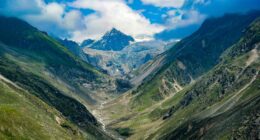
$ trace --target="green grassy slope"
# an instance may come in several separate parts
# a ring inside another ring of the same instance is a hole
[[[62,116],[59,112],[49,106],[37,98],[29,94],[23,89],[12,83],[1,76],[0,81],[0,111],[1,115],[0,116],[0,139],[46,139],[58,139],[56,138],[63,139],[84,139],[88,137],[90,138],[93,137],[89,134],[84,134],[74,125],[69,122],[64,118]]]
[[[22,67],[26,68],[35,74],[41,76],[50,82],[69,96],[72,96],[85,103],[90,105],[96,103],[95,99],[93,91],[96,89],[101,89],[107,90],[101,85],[106,85],[113,87],[110,82],[108,77],[94,69],[93,67],[88,64],[83,62],[80,58],[75,57],[69,50],[62,46],[56,41],[44,33],[39,31],[25,22],[15,18],[0,17],[0,32],[1,30],[0,40],[4,45],[9,46],[5,50],[6,52],[8,48],[9,59],[13,59],[15,61]],[[76,92],[76,95],[71,94],[70,92]],[[34,63],[29,63],[32,61]],[[33,65],[36,63],[38,65]]]
[[[50,106],[59,111],[66,120],[72,122],[84,131],[96,137],[96,138],[105,139],[110,138],[101,130],[97,121],[91,113],[87,110],[86,106],[96,102],[93,95],[95,90],[94,88],[98,88],[106,90],[102,86],[111,84],[108,77],[96,70],[73,55],[64,47],[44,33],[39,31],[25,22],[15,18],[0,17],[0,74],[14,82],[34,96],[40,99]]]
[[[195,139],[202,138],[207,139],[211,138],[218,139],[255,139],[259,138],[259,124],[257,124],[257,119],[259,119],[260,97],[260,92],[259,87],[260,81],[259,77],[260,65],[260,61],[259,57],[260,53],[260,49],[259,45],[260,41],[260,20],[257,20],[249,27],[241,40],[230,48],[223,56],[223,61],[201,79],[188,91],[184,93],[184,98],[179,101],[171,117],[165,122],[163,127],[154,136],[161,139],[171,139],[177,137],[181,139]],[[187,115],[183,121],[177,124],[176,118],[179,118],[181,113],[185,113]]]
[[[208,72],[204,73],[201,77],[179,90],[169,88],[166,90],[172,93],[167,96],[161,95],[165,98],[150,101],[149,94],[158,93],[153,91],[159,86],[152,80],[146,86],[146,95],[139,99],[139,103],[135,106],[131,106],[132,101],[137,99],[139,96],[133,96],[131,92],[110,103],[106,104],[107,107],[102,110],[110,120],[108,126],[116,130],[127,130],[128,138],[129,139],[206,139],[255,139],[259,138],[259,107],[260,91],[259,87],[260,81],[259,77],[260,65],[260,20],[258,19],[246,27],[241,38],[235,43],[229,46],[220,56],[220,62]],[[172,78],[172,75],[167,75],[167,78]],[[155,77],[161,81],[160,77]]]
[[[185,86],[193,82],[206,72],[211,69],[217,64],[219,63],[221,54],[229,47],[238,41],[246,27],[260,15],[260,11],[255,11],[244,15],[234,14],[229,14],[219,18],[212,18],[207,20],[202,24],[201,28],[190,36],[184,39],[178,43],[171,49],[163,55],[164,58],[161,63],[165,64],[160,68],[158,68],[156,72],[151,73],[139,87],[135,90],[132,93],[134,97],[131,103],[133,107],[137,109],[142,110],[151,105],[165,98],[166,97],[175,93],[182,89]]]

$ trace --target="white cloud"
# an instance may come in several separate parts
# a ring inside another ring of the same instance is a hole
[[[198,4],[207,5],[211,3],[211,0],[195,0],[194,3],[194,4]]]
[[[159,7],[167,7],[180,8],[184,5],[185,1],[186,0],[140,0],[145,4],[149,4]]]
[[[64,17],[64,26],[69,29],[71,30],[75,30],[79,29],[84,28],[84,24],[80,21],[83,19],[83,16],[80,11],[76,10],[72,10],[72,11],[67,12]]]
[[[41,5],[41,13],[37,14],[30,14],[22,16],[31,21],[38,22],[36,21],[41,22],[54,22],[60,24],[62,23],[58,23],[62,20],[62,17],[64,13],[64,8],[63,6],[56,3],[51,3],[49,4],[45,4]]]
[[[199,24],[207,17],[204,15],[199,13],[198,11],[194,10],[170,10],[172,11],[168,11],[166,21],[166,25],[167,29],[174,29],[187,26],[194,24]]]
[[[139,40],[145,39],[152,38],[154,34],[160,32],[165,28],[162,25],[153,24],[147,19],[143,16],[137,11],[132,10],[124,1],[120,0],[108,0],[110,1],[104,0],[77,0],[69,5],[75,8],[90,9],[96,11],[89,15],[84,18],[84,22],[86,27],[84,31],[75,31],[73,35],[74,40],[80,41],[88,37],[91,38],[96,39],[100,37],[107,31],[114,27],[129,35],[133,36],[135,39]]]
[[[154,34],[158,33],[166,29],[172,29],[180,27],[187,26],[191,24],[198,23],[205,17],[194,10],[171,10],[166,14],[160,16],[165,19],[165,24],[159,24],[151,23],[150,20],[142,15],[144,9],[134,10],[126,4],[133,1],[131,0],[76,0],[72,2],[59,3],[55,2],[47,3],[43,0],[4,0],[0,5],[0,12],[8,15],[20,17],[41,30],[63,37],[69,37],[74,40],[80,42],[85,39],[89,38],[96,39],[100,38],[107,31],[114,27],[129,35],[133,36],[137,40],[147,40],[152,39]],[[185,0],[141,0],[147,4],[153,4],[162,7],[182,7]],[[81,12],[82,9],[89,9],[94,11],[88,15],[84,15]],[[195,0],[200,3],[206,0]]]
[[[126,0],[128,4],[133,4],[134,0]]]
[[[65,11],[66,6],[65,4],[55,3],[57,2],[46,3],[42,0],[4,0],[2,4],[0,4],[0,6],[5,7],[2,9],[0,9],[0,12],[6,15],[11,16],[15,16],[23,19],[27,21],[34,26],[40,29],[48,32],[54,34],[58,35],[61,37],[67,37],[71,34],[76,30],[81,30],[79,29],[85,26],[82,23],[82,17],[81,12],[77,10]]]

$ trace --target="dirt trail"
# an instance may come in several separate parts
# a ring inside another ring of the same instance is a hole
[[[258,72],[257,72],[249,83],[247,84],[241,89],[237,92],[230,98],[227,101],[217,108],[216,108],[214,113],[219,111],[217,110],[220,110],[220,112],[215,114],[216,115],[217,115],[228,110],[234,106],[242,96],[244,94],[241,94],[244,90],[248,88],[256,79],[258,75]]]
[[[248,88],[256,79],[258,76],[259,71],[256,72],[256,73],[249,83],[248,83],[242,88],[237,92],[223,104],[219,107],[220,110],[223,109],[222,113],[223,112],[224,112],[228,110],[233,106],[234,106],[237,101],[238,103],[238,101],[243,94],[241,94],[244,90]],[[258,57],[259,57],[257,49],[256,48],[251,51],[250,56],[246,62],[246,64],[243,71],[250,66],[253,62],[257,61]],[[222,112],[218,113],[219,114]],[[217,109],[216,111],[218,111]]]
[[[13,86],[18,89],[21,89],[22,91],[22,88],[18,86],[18,85],[6,78],[2,75],[0,73],[0,79],[7,83],[12,85]]]
[[[257,79],[259,73],[259,69],[254,76],[252,78],[249,83],[248,83],[238,91],[231,96],[233,97],[231,97],[223,103],[219,103],[214,105],[208,109],[200,113],[200,114],[204,114],[199,116],[205,117],[214,116],[218,115],[232,108],[239,100],[243,95],[244,94],[240,94],[245,90]],[[259,56],[257,49],[257,47],[260,45],[257,45],[256,48],[251,51],[250,56],[246,62],[246,63],[243,69],[237,77],[238,78],[242,75],[246,68],[248,68],[254,62],[258,60]]]

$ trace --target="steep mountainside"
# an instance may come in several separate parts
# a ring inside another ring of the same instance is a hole
[[[168,51],[161,55],[152,63],[148,64],[150,66],[144,67],[146,71],[150,71],[145,80],[149,82],[143,82],[133,93],[136,99],[133,99],[133,104],[137,107],[141,108],[149,105],[162,99],[166,96],[177,92],[181,90],[183,86],[193,83],[196,79],[219,63],[221,54],[229,47],[233,44],[238,41],[247,26],[255,19],[260,15],[259,11],[255,12],[251,12],[247,14],[242,15],[236,14],[229,14],[219,18],[212,18],[205,21],[202,25],[199,30],[194,33],[190,36],[184,39],[175,45]],[[136,77],[138,78],[143,77],[138,75]],[[153,85],[152,88],[149,86]]]
[[[100,111],[105,115],[104,119],[107,126],[129,139],[223,139],[259,139],[259,110],[260,106],[259,102],[260,96],[259,88],[260,54],[260,20],[254,20],[259,17],[258,11],[247,15],[227,15],[221,18],[208,19],[197,32],[179,43],[166,53],[161,61],[165,65],[154,75],[148,76],[148,80],[135,89],[131,91],[119,98],[104,105],[105,107]],[[217,42],[202,43],[205,39]],[[189,47],[190,51],[185,49]]]
[[[86,106],[90,107],[95,103],[99,96],[101,94],[105,91],[109,93],[109,90],[113,90],[113,81],[103,74],[93,68],[93,67],[76,57],[56,41],[44,33],[39,31],[25,22],[15,18],[0,17],[0,74],[28,92],[29,94],[38,98],[61,113],[64,118],[73,123],[83,130],[98,138],[103,138],[108,137],[99,129],[99,124],[93,116],[86,108]]]
[[[0,74],[0,113],[1,111],[0,120],[1,127],[0,132],[0,139],[36,139],[41,140],[46,139],[53,139],[57,138],[64,139],[94,139],[95,137],[90,133],[83,132],[65,118],[63,115],[53,108],[32,95],[27,91],[4,77]]]
[[[239,42],[234,45],[224,53],[222,62],[219,64],[211,71],[196,82],[193,86],[183,93],[183,98],[170,110],[170,116],[167,123],[165,121],[163,128],[151,137],[161,137],[158,139],[171,139],[177,137],[181,139],[195,139],[202,138],[206,139],[214,137],[216,139],[259,139],[259,130],[260,126],[259,122],[260,96],[260,91],[259,87],[260,81],[259,77],[260,65],[260,21],[258,18],[249,28]],[[177,122],[172,118],[178,118],[180,112],[185,113],[189,112],[190,116],[186,117],[177,127],[172,124]]]
[[[90,43],[94,41],[92,40],[88,40],[82,41],[84,42],[80,45],[74,41],[66,39],[62,40],[64,39],[57,38],[56,39],[59,43],[65,47],[72,53],[77,57],[84,61],[88,63],[90,63],[96,68],[97,68],[99,67],[95,67],[96,66],[91,63],[91,61],[92,63],[92,58],[86,53],[84,53],[83,49],[85,48],[81,45],[87,45],[88,43],[92,44]]]
[[[8,52],[6,58],[13,61],[17,61],[17,65],[18,64],[27,70],[31,71],[48,81],[67,94],[74,96],[78,96],[86,101],[88,104],[95,103],[95,94],[93,93],[94,89],[99,89],[98,93],[100,93],[104,90],[111,90],[106,88],[107,84],[113,89],[113,84],[110,78],[103,74],[98,71],[92,66],[88,64],[83,62],[80,58],[76,57],[68,51],[68,50],[53,39],[43,33],[40,32],[26,23],[13,18],[1,18],[1,25],[0,29],[2,33],[0,37],[1,41],[6,47],[1,48]],[[79,95],[73,95],[69,93],[76,93]],[[20,56],[19,54],[24,54]]]
[[[121,50],[130,44],[130,42],[132,42],[135,40],[132,37],[125,34],[114,28],[112,30],[108,32],[99,40],[91,44],[89,47],[93,49],[100,50],[108,51],[109,50],[115,51],[119,51]]]

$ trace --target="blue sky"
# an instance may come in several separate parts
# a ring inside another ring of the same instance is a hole
[[[100,38],[107,31],[114,27],[134,37],[138,41],[154,39],[154,37],[162,39],[172,39],[181,38],[196,30],[205,19],[212,16],[220,16],[226,13],[244,12],[255,9],[260,9],[260,0],[2,0],[0,4],[0,13],[7,16],[14,16],[25,20],[34,26],[49,33],[60,37],[67,38],[80,42],[87,38],[96,39]]]

